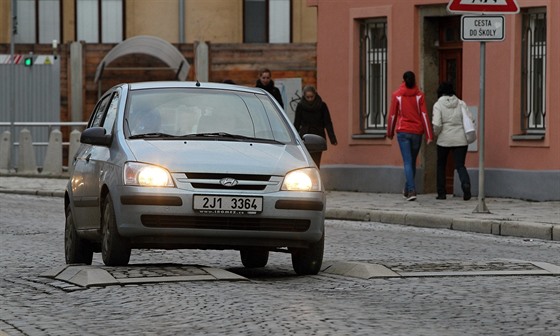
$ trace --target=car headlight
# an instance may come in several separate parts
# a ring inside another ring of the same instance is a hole
[[[174,185],[172,178],[167,170],[158,166],[136,162],[127,162],[124,167],[124,185],[129,185],[155,187],[173,187]]]
[[[285,177],[282,186],[281,190],[294,191],[321,191],[322,189],[319,171],[315,168],[305,168],[289,172]]]

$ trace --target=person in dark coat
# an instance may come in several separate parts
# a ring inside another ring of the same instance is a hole
[[[338,145],[329,111],[327,105],[318,94],[314,86],[305,86],[303,90],[303,96],[296,108],[295,113],[294,125],[301,137],[305,134],[316,134],[326,139],[325,129],[332,145]],[[314,153],[310,153],[318,168],[320,166],[321,156],[322,152],[318,152]]]
[[[277,100],[280,105],[284,108],[282,97],[279,89],[275,85],[273,79],[272,81],[271,72],[269,69],[265,68],[266,69],[261,70],[259,74],[259,78],[256,82],[256,87],[263,89],[269,93]]]

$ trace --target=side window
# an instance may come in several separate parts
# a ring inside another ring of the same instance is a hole
[[[123,31],[124,23],[124,0],[75,0],[76,12],[75,18],[76,22],[76,32],[77,40],[83,40],[90,43],[117,43],[122,41],[124,37]]]
[[[521,70],[522,74],[521,78],[521,129],[523,134],[537,134],[544,135],[546,128],[546,77],[547,71],[546,67],[547,49],[547,17],[545,9],[535,8],[536,9],[526,10],[523,14],[523,24],[522,39],[521,60],[522,58]]]
[[[108,95],[102,98],[102,99],[97,105],[94,110],[94,112],[89,123],[88,128],[91,127],[100,127],[102,124],[103,119],[106,108],[109,101],[110,95]]]
[[[244,39],[244,43],[291,43],[291,0],[243,0],[243,11],[244,15],[243,19]]]
[[[53,40],[61,41],[62,4],[62,0],[43,0],[39,1],[31,0],[16,0],[15,5],[17,12],[17,21],[19,22],[15,36],[15,43],[28,43],[32,44],[39,43],[46,43],[50,44]]]
[[[111,134],[113,128],[114,122],[116,118],[119,99],[119,93],[115,91],[112,98],[107,111],[106,116],[103,123],[103,127],[105,128],[107,134]]]
[[[360,103],[359,116],[361,132],[373,134],[378,133],[384,134],[387,123],[387,39],[386,30],[387,32],[387,21],[385,17],[360,21]]]

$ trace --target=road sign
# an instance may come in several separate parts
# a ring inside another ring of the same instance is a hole
[[[516,2],[516,0],[450,0],[447,8],[449,12],[466,13],[480,13],[503,14],[514,14],[519,13],[519,7]]]
[[[504,16],[492,16],[488,15],[478,16],[463,15],[461,22],[461,39],[464,41],[503,41],[504,39],[505,23]]]

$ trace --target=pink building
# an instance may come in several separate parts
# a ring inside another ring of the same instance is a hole
[[[317,84],[319,93],[329,106],[338,138],[338,146],[331,146],[323,156],[322,171],[327,189],[401,193],[404,183],[402,161],[396,139],[391,141],[385,137],[390,95],[401,84],[403,72],[409,70],[415,71],[419,86],[425,93],[429,112],[437,99],[436,90],[440,81],[447,80],[454,82],[459,97],[465,100],[476,116],[480,119],[481,85],[481,42],[461,40],[461,14],[447,12],[448,0],[308,0],[308,4],[318,8],[317,65]],[[519,14],[505,14],[504,41],[485,42],[484,157],[480,157],[482,141],[470,145],[466,163],[472,181],[473,195],[477,195],[481,163],[484,170],[484,194],[489,197],[507,197],[534,200],[560,200],[560,106],[556,101],[560,95],[560,0],[515,0],[520,9]],[[435,193],[436,145],[424,143],[417,165],[417,183],[419,193]],[[448,192],[461,193],[458,176],[448,173]],[[499,4],[510,0],[491,0]],[[471,0],[459,0],[471,4]]]

